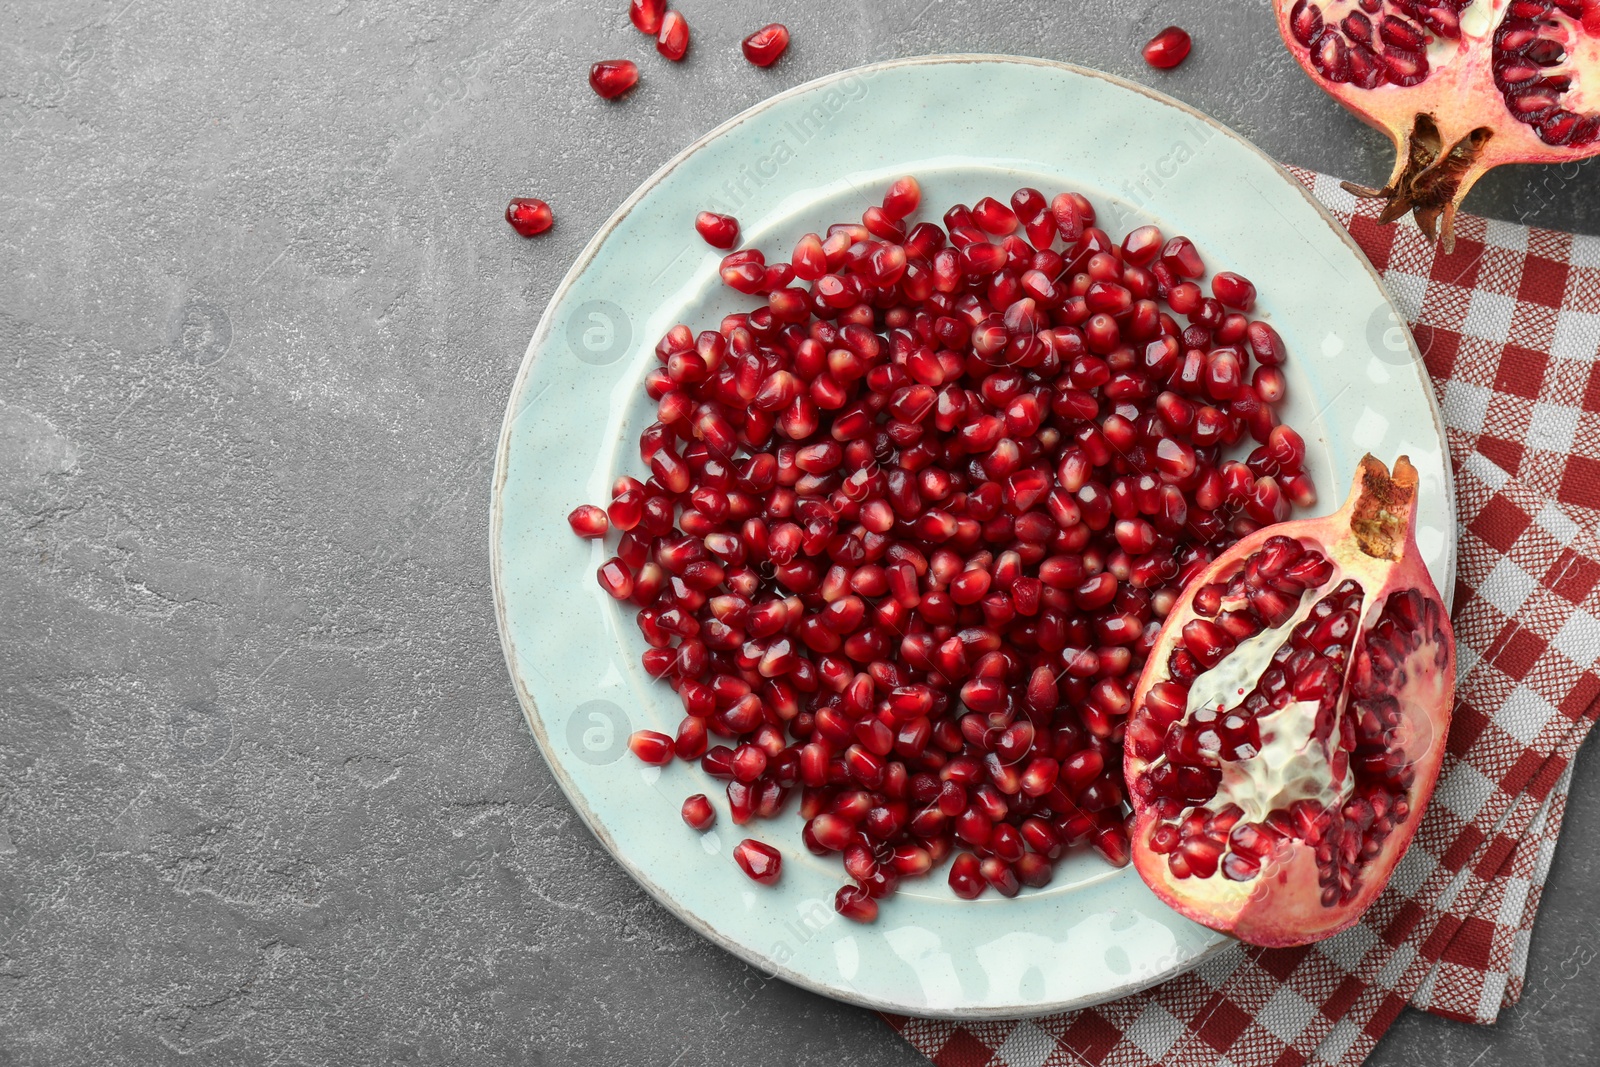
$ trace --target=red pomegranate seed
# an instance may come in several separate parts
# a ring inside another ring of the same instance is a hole
[[[550,229],[553,224],[553,214],[548,204],[539,198],[518,198],[511,199],[506,209],[505,216],[506,220],[518,234],[524,237],[533,237]]]
[[[590,85],[597,94],[606,99],[614,99],[623,95],[633,88],[638,83],[638,67],[630,60],[604,60],[592,65],[589,75]]]
[[[657,39],[657,52],[675,62],[682,60],[688,49],[690,36],[689,26],[683,15],[675,10],[670,10],[663,17]]]
[[[749,62],[759,67],[768,67],[777,61],[786,50],[790,42],[789,30],[781,23],[772,23],[759,29],[743,40],[741,45],[743,53]]]
[[[586,539],[600,539],[608,532],[609,524],[606,512],[592,505],[581,505],[568,514],[568,523],[575,534]]]
[[[634,575],[620,559],[614,557],[602,565],[597,572],[599,582],[609,595],[618,600],[626,600],[633,594],[635,583]]]
[[[781,874],[782,858],[780,853],[770,845],[746,838],[734,847],[733,852],[734,859],[747,876],[753,880],[764,885],[774,885],[779,879]]]
[[[681,815],[685,824],[698,831],[708,830],[715,822],[717,814],[705,794],[699,793],[686,798],[681,809]]]
[[[882,201],[882,210],[889,218],[898,220],[903,219],[915,212],[920,204],[921,196],[920,185],[915,177],[907,176],[898,179],[891,184]]]
[[[692,761],[725,786],[734,823],[775,816],[796,791],[804,845],[817,855],[839,854],[854,881],[835,904],[867,922],[901,878],[926,874],[957,852],[948,876],[963,897],[1048,883],[1053,863],[1071,849],[1094,848],[1114,864],[1128,862],[1121,753],[1136,679],[1185,582],[1236,539],[1314,499],[1302,439],[1277,423],[1272,404],[1283,397],[1283,340],[1237,306],[1243,287],[1219,273],[1204,293],[1205,264],[1191,241],[1146,226],[1113,238],[1082,195],[1024,189],[911,226],[921,186],[905,177],[861,217],[800,238],[787,263],[744,248],[720,261],[723,282],[754,300],[700,334],[681,324],[661,337],[645,386],[657,417],[638,437],[649,480],[619,477],[603,521],[622,535],[597,577],[610,596],[635,604],[646,672],[674,686],[686,710],[677,738],[646,753]],[[1218,603],[1169,665],[1177,695],[1151,692],[1147,706],[1182,709],[1187,684],[1247,633]],[[1270,615],[1293,611],[1292,599],[1264,587],[1251,603]]]
[[[1256,288],[1249,280],[1233,272],[1223,271],[1217,273],[1212,280],[1212,290],[1214,295],[1223,305],[1247,312],[1253,309],[1256,297]]]
[[[1142,51],[1143,58],[1151,66],[1158,69],[1168,69],[1176,67],[1184,61],[1191,51],[1192,43],[1190,35],[1180,27],[1170,26],[1161,31],[1146,44]]]
[[[876,920],[879,908],[877,901],[859,886],[844,886],[838,892],[835,899],[835,910],[844,917],[860,923],[870,923]]]
[[[642,730],[631,735],[629,739],[629,747],[640,760],[651,765],[664,765],[673,759],[673,739],[667,735],[656,731]]]
[[[948,879],[951,888],[960,898],[973,899],[982,894],[987,884],[982,876],[978,857],[968,852],[960,852],[956,857],[951,866]]]
[[[641,32],[653,37],[658,33],[667,10],[667,0],[631,0],[629,14],[632,24]]]
[[[740,230],[738,221],[734,217],[707,211],[700,211],[696,217],[695,228],[702,238],[713,247],[721,249],[732,249],[738,242]]]

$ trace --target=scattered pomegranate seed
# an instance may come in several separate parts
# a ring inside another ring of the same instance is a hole
[[[1177,26],[1169,26],[1161,31],[1146,44],[1142,51],[1143,58],[1151,66],[1158,69],[1171,69],[1182,63],[1190,53],[1192,45],[1191,37],[1187,32]]]
[[[659,33],[663,19],[667,10],[667,0],[631,0],[629,14],[632,24],[641,32],[653,37]]]
[[[753,880],[764,885],[773,885],[778,881],[781,874],[782,856],[776,849],[764,843],[746,838],[733,848],[734,859],[743,871]]]
[[[591,505],[581,505],[573,510],[568,517],[569,524],[574,533],[585,539],[596,539],[604,537],[608,530],[609,524],[606,513],[598,507]]]
[[[641,730],[632,734],[629,739],[629,747],[640,760],[648,764],[659,766],[670,762],[673,757],[673,739],[666,734],[655,731]]]
[[[630,60],[607,60],[595,63],[591,68],[589,78],[591,86],[597,94],[606,99],[614,99],[623,95],[633,88],[638,83],[638,67]]]
[[[724,250],[733,248],[738,242],[740,229],[738,221],[734,217],[707,211],[702,211],[697,214],[695,225],[696,229],[705,241],[712,246]]]
[[[675,62],[681,61],[688,50],[690,34],[688,23],[680,12],[673,10],[666,13],[661,23],[656,45],[658,53]]]
[[[834,902],[846,917],[869,922],[902,878],[924,875],[950,860],[949,884],[963,898],[1047,884],[1054,862],[1071,850],[1093,848],[1114,865],[1129,862],[1121,752],[1136,680],[1184,585],[1229,545],[1314,496],[1301,437],[1278,424],[1273,405],[1284,398],[1284,340],[1247,314],[1254,287],[1227,272],[1210,279],[1194,243],[1146,225],[1113,240],[1084,196],[1026,188],[947,211],[942,224],[914,221],[922,196],[915,178],[901,178],[860,219],[800,237],[787,263],[750,247],[722,257],[721,280],[755,305],[700,333],[680,324],[661,337],[645,389],[657,412],[638,440],[648,479],[618,478],[605,516],[622,537],[597,577],[610,596],[636,604],[645,670],[673,687],[685,707],[677,738],[654,741],[649,754],[693,761],[725,787],[734,823],[773,817],[797,793],[805,846],[817,855],[838,854],[851,880]],[[1192,680],[1230,636],[1199,632],[1172,672]]]
[[[512,198],[505,211],[506,220],[518,234],[524,237],[533,237],[550,229],[553,223],[553,215],[549,206],[545,201],[534,198]]]
[[[758,67],[768,67],[777,61],[786,50],[790,42],[790,33],[784,24],[774,23],[763,27],[744,39],[741,46],[747,60]]]
[[[681,813],[684,822],[693,829],[703,832],[709,829],[715,823],[716,813],[706,795],[702,793],[692,795],[683,802]]]

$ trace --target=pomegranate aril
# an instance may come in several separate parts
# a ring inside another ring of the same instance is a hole
[[[657,52],[672,61],[681,61],[688,50],[690,38],[689,26],[683,15],[678,10],[669,10],[663,17],[656,44]]]
[[[638,68],[631,60],[603,60],[592,65],[589,75],[590,85],[597,94],[606,99],[614,99],[623,95],[633,88],[638,82]]]
[[[744,55],[748,61],[759,67],[768,67],[777,61],[789,46],[790,38],[789,30],[783,24],[773,23],[759,29],[743,40],[741,46]]]
[[[761,884],[770,886],[776,884],[781,875],[782,859],[781,854],[770,845],[747,838],[738,843],[733,850],[733,856],[736,862],[749,878]]]
[[[653,36],[659,33],[668,5],[667,0],[631,0],[629,12],[631,22],[640,32]]]
[[[1169,69],[1180,65],[1191,51],[1192,41],[1189,34],[1179,27],[1170,26],[1161,31],[1146,44],[1142,50],[1143,57],[1149,65],[1158,69]]]
[[[602,538],[610,528],[606,513],[599,508],[592,505],[581,505],[568,514],[568,524],[575,534],[586,539],[595,539]]]
[[[879,907],[878,902],[859,886],[844,886],[837,893],[834,906],[838,913],[848,919],[862,923],[870,923],[877,919]]]
[[[987,885],[982,873],[979,858],[970,852],[959,852],[952,863],[948,875],[948,882],[954,894],[964,899],[974,899],[982,894]]]
[[[1019,224],[1016,213],[1009,207],[990,197],[985,197],[977,202],[972,209],[972,220],[985,232],[998,236],[1004,236],[1015,232]]]
[[[705,794],[694,794],[684,800],[681,810],[681,816],[684,822],[693,829],[703,832],[715,824],[716,812]]]
[[[673,757],[673,739],[666,734],[655,731],[641,730],[631,735],[628,743],[631,750],[637,758],[648,764],[659,766],[671,761]]]
[[[721,249],[732,249],[738,242],[740,229],[738,221],[731,216],[708,211],[700,211],[696,217],[695,228],[702,238],[713,247]]]
[[[553,224],[553,214],[548,204],[541,199],[517,197],[509,202],[505,212],[506,220],[519,235],[525,237],[533,237],[550,229]]]
[[[1247,313],[1253,309],[1256,298],[1256,287],[1247,279],[1233,272],[1221,271],[1212,277],[1212,294],[1224,305]]]

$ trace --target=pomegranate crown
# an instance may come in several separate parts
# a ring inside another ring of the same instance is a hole
[[[1357,491],[1352,494],[1350,527],[1363,551],[1373,558],[1398,561],[1410,540],[1418,487],[1418,473],[1406,455],[1396,460],[1392,473],[1386,464],[1367,453],[1360,462],[1355,481]]]

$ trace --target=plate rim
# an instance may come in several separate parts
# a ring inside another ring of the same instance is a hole
[[[907,1006],[819,982],[724,934],[679,903],[622,853],[561,764],[549,756],[551,748],[538,707],[524,679],[510,632],[501,549],[510,448],[521,401],[539,351],[554,329],[554,311],[592,263],[601,246],[645,197],[696,152],[781,102],[854,77],[872,76],[901,67],[997,63],[1045,68],[1103,81],[1182,111],[1250,151],[1266,163],[1308,203],[1371,278],[1397,316],[1401,315],[1381,276],[1346,229],[1285,167],[1232,128],[1185,102],[1118,75],[1062,61],[994,53],[946,53],[897,58],[849,68],[818,77],[769,96],[713,127],[663,163],[620,204],[585,244],[549,298],[525,350],[512,383],[495,450],[489,515],[490,565],[497,627],[502,652],[524,719],[553,778],[584,824],[613,858],[654,899],[701,936],[772,977],[829,998],[873,1010],[904,1014]],[[1214,944],[1182,963],[1087,998],[1029,1007],[918,1009],[919,1017],[978,1020],[1038,1017],[1100,1004],[1153,987],[1196,968],[1238,941],[1219,933]],[[1456,490],[1442,413],[1410,328],[1403,333],[1421,379],[1446,469],[1447,546],[1440,592],[1450,606],[1458,553]]]

